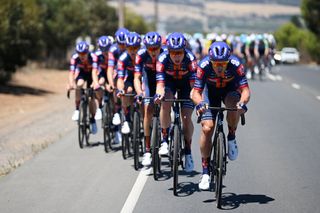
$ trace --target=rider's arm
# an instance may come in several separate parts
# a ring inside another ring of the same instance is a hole
[[[118,61],[118,65],[117,74],[118,74],[117,87],[118,90],[124,90],[124,83],[125,73],[125,69],[124,62],[121,60]]]
[[[99,85],[99,81],[98,77],[99,73],[98,68],[98,58],[96,54],[92,54],[93,61],[92,68],[92,78],[94,86],[96,89]]]
[[[197,66],[197,62],[196,58],[192,61],[191,62],[189,66],[190,75],[189,78],[189,82],[192,89],[194,87],[195,79],[196,81]]]
[[[75,86],[75,73],[76,65],[76,61],[74,56],[72,56],[70,62],[69,77],[68,76],[69,84],[69,88],[71,88]]]
[[[113,53],[109,51],[108,54],[108,64],[107,73],[107,77],[109,84],[112,88],[115,88],[114,82],[113,75],[115,71],[114,68],[115,65],[115,61]]]
[[[143,93],[141,80],[142,76],[142,73],[143,61],[141,56],[138,51],[138,55],[137,53],[135,60],[134,78],[134,88],[137,94],[139,95]]]
[[[191,95],[190,93],[191,98],[195,105],[197,105],[201,103],[203,101],[202,94],[204,88],[205,82],[206,77],[205,72],[202,67],[206,66],[205,65],[204,62],[200,62],[200,66],[198,66],[197,71],[195,82],[193,89],[191,91]]]
[[[241,64],[237,67],[236,74],[237,72],[238,86],[238,92],[239,90],[241,95],[239,103],[247,104],[249,102],[250,98],[250,91],[247,79],[245,74],[243,65]]]
[[[163,96],[165,93],[165,74],[164,65],[159,61],[157,61],[156,70],[156,83],[157,81],[156,90],[156,94],[159,94]]]

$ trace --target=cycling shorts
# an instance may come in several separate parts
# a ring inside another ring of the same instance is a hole
[[[155,95],[156,91],[156,73],[152,71],[149,72],[143,71],[143,74],[142,79],[143,83],[144,93],[146,97],[153,97]],[[146,106],[147,105],[154,102],[153,101],[149,99],[144,99],[143,102]]]
[[[79,71],[81,72],[76,72],[77,76],[76,78],[76,82],[77,84],[78,80],[82,79],[83,80],[87,83],[87,88],[90,88],[91,85],[93,80],[92,79],[92,73],[90,72],[85,72],[81,70]]]
[[[225,98],[228,96],[232,96],[237,98],[239,102],[241,95],[233,86],[228,86],[225,88],[218,89],[211,86],[206,85],[205,89],[204,87],[203,93],[204,101],[209,104],[209,106],[217,107],[221,107],[221,102],[225,103]],[[201,120],[215,120],[218,111],[210,109],[208,109],[203,114]]]
[[[165,83],[165,97],[166,97],[168,93],[172,93],[174,97],[177,91],[178,94],[177,95],[178,99],[187,99],[191,100],[187,102],[183,102],[181,105],[183,109],[184,108],[194,109],[194,105],[190,98],[191,87],[190,84],[189,79],[173,79],[172,77],[166,76]]]

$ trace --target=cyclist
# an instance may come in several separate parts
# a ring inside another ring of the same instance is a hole
[[[156,32],[148,32],[145,36],[143,40],[145,47],[142,47],[137,53],[135,60],[134,85],[135,90],[139,97],[144,97],[142,96],[151,97],[155,96],[156,86],[156,62],[159,55],[163,50],[161,46],[162,37]],[[150,127],[152,119],[153,113],[153,108],[151,103],[150,105],[150,99],[144,99],[144,137],[146,148],[146,152],[143,157],[142,165],[147,166],[151,165],[150,140]],[[143,77],[143,82],[141,81]]]
[[[123,97],[124,94],[129,94],[134,92],[133,84],[134,72],[134,66],[136,54],[141,44],[141,38],[139,34],[135,32],[129,32],[126,36],[126,52],[122,53],[119,59],[117,69],[118,76],[117,85],[117,96],[121,98],[122,105],[122,109],[124,113],[125,118],[120,131],[124,134],[130,133],[130,128],[129,124],[130,120],[130,106],[133,102],[133,97]]]
[[[163,98],[173,98],[177,92],[178,94],[178,98],[185,99],[190,99],[190,92],[195,80],[196,69],[197,65],[195,56],[194,56],[191,51],[185,49],[186,42],[185,37],[180,32],[174,32],[168,36],[167,45],[168,50],[163,52],[158,58],[156,69],[157,71],[156,77],[157,83],[155,99],[155,103],[160,103]],[[191,100],[188,102],[184,102],[181,109],[185,147],[185,170],[188,172],[192,171],[194,167],[191,151],[191,143],[194,127],[191,118],[194,106]],[[162,131],[162,142],[159,150],[159,154],[164,155],[168,154],[168,136],[171,119],[170,115],[172,103],[167,102],[163,102],[161,106],[160,116],[160,120]]]
[[[245,112],[250,96],[250,92],[247,80],[244,71],[243,66],[236,57],[230,55],[230,47],[224,42],[215,42],[210,46],[208,54],[199,64],[197,72],[195,85],[191,93],[192,99],[196,105],[197,114],[202,114],[201,124],[202,126],[202,130],[200,138],[200,148],[202,159],[202,164],[203,170],[201,179],[199,183],[199,188],[202,190],[209,190],[210,180],[208,168],[210,159],[211,141],[215,125],[214,121],[218,112],[214,110],[205,110],[206,105],[221,107],[221,100],[229,108],[238,108],[240,111],[232,112],[228,111],[226,119],[227,120],[229,132],[227,137],[228,141],[228,156],[230,160],[235,160],[238,154],[238,150],[236,142],[235,134],[240,115],[240,114]]]
[[[247,75],[250,80],[250,78],[254,79],[254,67],[256,63],[255,58],[255,49],[254,51],[256,44],[255,34],[251,34],[251,35],[247,37],[246,41],[245,50],[246,59],[247,66],[246,64],[247,70]]]
[[[257,64],[259,65],[259,69],[260,69],[262,65],[262,62],[265,67],[267,64],[269,52],[269,45],[267,40],[262,36],[264,35],[258,34],[256,38],[256,44],[254,49],[254,53],[256,58]],[[258,71],[262,72],[261,71],[261,70]]]
[[[107,91],[110,91],[110,85],[108,84],[107,77],[106,73],[108,65],[108,49],[110,48],[111,44],[111,43],[110,39],[106,36],[101,36],[98,40],[97,45],[99,49],[95,52],[93,59],[93,66],[92,75],[94,87],[95,90],[101,87],[102,86],[106,86]],[[97,90],[95,93],[98,103],[99,106],[96,112],[95,119],[98,120],[102,119],[102,104],[103,90]]]
[[[108,64],[107,75],[108,81],[110,85],[109,92],[114,92],[115,107],[113,108],[115,109],[114,114],[112,121],[113,125],[115,125],[115,143],[120,143],[121,141],[121,134],[119,130],[119,125],[121,124],[120,115],[119,113],[121,109],[120,99],[117,98],[114,89],[117,82],[118,77],[117,74],[117,63],[119,58],[121,54],[125,51],[126,35],[129,31],[125,28],[120,28],[115,32],[115,37],[116,43],[112,45],[109,49],[108,56]]]
[[[68,90],[72,89],[76,89],[75,99],[76,109],[72,116],[72,120],[77,121],[79,118],[79,112],[80,98],[81,94],[80,89],[84,87],[85,81],[88,89],[92,84],[92,74],[93,54],[89,50],[89,45],[86,41],[82,41],[76,44],[76,53],[73,54],[71,58],[70,63],[69,81]],[[94,99],[91,99],[89,105],[91,117],[90,115],[90,129],[92,134],[97,134],[97,128],[94,116],[96,111],[96,105]]]

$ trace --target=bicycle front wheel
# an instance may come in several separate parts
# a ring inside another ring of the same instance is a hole
[[[134,166],[135,170],[138,170],[139,168],[139,159],[140,151],[139,153],[140,137],[140,118],[139,113],[135,111],[134,113],[133,128],[133,146],[134,162]]]
[[[108,103],[105,103],[103,107],[103,118],[102,125],[103,129],[104,147],[105,152],[107,153],[109,152],[109,148],[111,148],[110,128],[110,106],[109,108]]]
[[[217,207],[221,209],[222,197],[223,178],[223,174],[224,156],[225,151],[224,144],[224,138],[223,133],[219,133],[217,139],[215,149],[216,168],[215,169],[215,191]]]
[[[180,142],[180,133],[178,125],[175,125],[174,128],[174,133],[173,150],[173,192],[175,196],[177,196],[178,178],[178,169],[180,158],[179,154]]]
[[[160,172],[160,163],[161,165],[159,154],[158,155],[159,147],[160,134],[159,129],[159,119],[157,118],[153,118],[152,129],[151,135],[152,153],[152,158],[153,174],[154,180],[158,180],[158,175]]]
[[[84,127],[84,114],[83,107],[84,109],[83,104],[85,103],[81,102],[80,104],[79,111],[78,128],[78,136],[79,146],[82,150],[83,149],[84,137],[85,137],[83,129]]]

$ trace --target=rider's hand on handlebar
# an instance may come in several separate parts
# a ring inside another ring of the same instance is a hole
[[[141,104],[144,96],[143,93],[141,93],[135,97],[136,102],[139,104]]]
[[[116,95],[119,99],[121,97],[125,94],[124,90],[117,90]]]
[[[163,99],[164,96],[160,94],[155,94],[153,100],[154,98],[154,103],[156,104],[160,104],[162,99]]]
[[[198,116],[204,113],[208,106],[208,103],[204,102],[206,101],[202,101],[197,105],[196,106],[196,113]]]
[[[114,91],[114,87],[112,85],[108,84],[106,86],[106,90],[110,93]]]
[[[238,111],[241,113],[239,114],[243,114],[246,113],[248,109],[246,105],[244,103],[238,102],[237,105]]]

